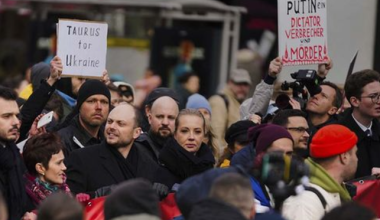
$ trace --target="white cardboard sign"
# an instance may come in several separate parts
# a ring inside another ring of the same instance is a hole
[[[106,23],[102,23],[87,21],[59,19],[58,28],[58,48],[57,55],[62,59],[63,65],[63,69],[62,76],[79,76],[93,78],[101,78],[102,74],[106,67],[107,37],[108,26]]]
[[[279,47],[279,55],[282,59],[284,66],[288,66],[314,64],[324,63],[328,61],[327,38],[327,23],[326,0],[278,0],[278,25]]]

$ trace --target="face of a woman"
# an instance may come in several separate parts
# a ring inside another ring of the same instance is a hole
[[[199,78],[198,76],[191,76],[185,86],[191,93],[197,93],[199,90],[200,85]]]
[[[203,119],[197,116],[193,115],[184,115],[179,118],[179,121],[177,129],[174,135],[174,137],[181,147],[185,149],[187,151],[192,153],[196,153],[199,149],[202,143],[204,136],[204,124]]]
[[[48,182],[54,184],[63,184],[66,178],[65,175],[64,171],[66,170],[66,166],[64,164],[63,159],[64,161],[64,156],[63,151],[61,151],[57,154],[53,154],[49,162],[47,168],[48,169],[44,168],[44,175],[41,176],[41,180],[45,182]]]

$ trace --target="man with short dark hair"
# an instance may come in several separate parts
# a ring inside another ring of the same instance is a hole
[[[104,138],[103,125],[107,118],[110,108],[110,91],[104,83],[98,80],[88,80],[79,88],[77,103],[75,108],[78,113],[72,120],[68,126],[58,131],[65,146],[64,152],[66,157],[74,150],[101,143]]]
[[[299,220],[318,220],[322,218],[324,214],[335,207],[351,200],[351,196],[343,183],[353,178],[358,164],[358,159],[356,155],[357,149],[356,144],[358,139],[354,132],[341,125],[334,124],[323,127],[317,131],[312,140],[310,146],[310,158],[304,160],[310,169],[310,188],[296,196],[289,197],[284,203],[282,209],[282,214],[286,219]]]
[[[129,104],[125,103],[119,105],[112,110],[108,117],[105,129],[105,142],[86,148],[81,149],[73,152],[66,162],[67,166],[67,182],[72,192],[77,193],[87,193],[92,197],[104,195],[109,191],[110,186],[115,185],[126,180],[138,177],[142,177],[152,181],[153,175],[157,167],[156,163],[138,147],[134,143],[135,139],[140,135],[141,131],[138,112],[134,107]]]
[[[27,199],[23,179],[23,175],[26,169],[18,149],[14,142],[19,138],[20,121],[19,118],[20,112],[17,103],[16,104],[17,95],[13,90],[0,86],[0,164],[0,192],[4,195],[6,203],[8,207],[9,219],[21,219],[25,211]]]
[[[306,114],[300,110],[296,109],[286,109],[278,112],[271,122],[274,124],[276,124],[286,128],[292,137],[294,142],[294,152],[298,154],[303,157],[307,156],[309,135],[309,126],[306,119]]]
[[[330,58],[328,58],[328,62],[318,65],[317,75],[317,79],[321,88],[321,92],[316,94],[307,101],[306,108],[308,124],[310,131],[309,135],[311,135],[317,131],[320,128],[328,124],[336,123],[337,121],[335,114],[341,106],[343,100],[341,91],[334,83],[328,82],[322,82],[326,77],[329,71],[333,66],[332,62]],[[268,75],[275,79],[274,77],[280,73],[282,68],[282,62],[280,58],[277,58],[271,62]],[[293,108],[302,109],[295,99],[290,99],[289,104]],[[272,89],[271,93],[272,95],[273,91]]]
[[[380,73],[376,72],[377,71],[367,69],[354,73],[348,77],[344,87],[346,96],[352,107],[350,111],[345,112],[345,117],[339,122],[353,131],[358,137],[358,160],[359,158],[358,168],[355,177],[361,177],[373,174],[380,174],[380,125],[378,119],[380,116]]]
[[[321,92],[315,95],[309,99],[306,105],[306,110],[308,114],[309,127],[312,129],[312,133],[315,133],[319,129],[324,126],[330,124],[337,123],[336,113],[342,105],[343,101],[343,96],[341,91],[337,85],[331,82],[325,81],[321,83],[320,82]]]

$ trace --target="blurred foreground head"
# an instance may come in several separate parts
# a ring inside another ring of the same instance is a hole
[[[104,214],[105,220],[118,219],[122,219],[133,216],[137,219],[154,220],[159,220],[160,213],[158,203],[159,205],[159,199],[152,187],[151,183],[146,180],[142,179],[134,179],[122,183],[108,196],[104,204]]]
[[[84,220],[83,212],[83,208],[81,204],[72,197],[66,194],[62,193],[55,193],[50,196],[44,200],[39,208],[38,213],[37,220]]]

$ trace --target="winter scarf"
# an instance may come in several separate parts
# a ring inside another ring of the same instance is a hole
[[[179,145],[175,138],[168,140],[164,148],[160,151],[159,160],[162,164],[174,174],[179,177],[183,180],[191,176],[195,175],[212,168],[215,162],[213,155],[210,149],[207,145],[203,143],[197,153],[195,154],[187,151]]]
[[[60,185],[47,183],[40,180],[40,179],[27,173],[24,175],[26,186],[26,191],[27,193],[30,197],[35,205],[37,206],[45,199],[50,195],[53,193],[58,192],[63,192],[67,194],[70,194],[70,190],[67,184],[66,183],[66,177],[64,177],[64,183]]]
[[[27,199],[26,194],[24,189],[23,174],[26,168],[21,158],[20,153],[18,149],[14,143],[0,143],[0,193],[3,192],[7,202],[9,215],[9,219],[19,219],[23,215]],[[6,185],[3,185],[3,178],[4,178]]]
[[[351,200],[350,194],[349,193],[343,184],[342,185],[336,182],[319,164],[315,163],[312,159],[309,158],[305,160],[306,164],[308,164],[310,169],[310,182],[317,185],[321,187],[325,190],[330,193],[339,193],[342,202],[347,202]]]

